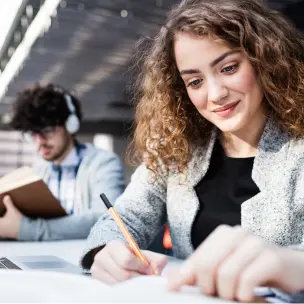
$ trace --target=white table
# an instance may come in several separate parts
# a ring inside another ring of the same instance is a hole
[[[86,240],[69,240],[65,241],[43,242],[27,242],[5,241],[0,241],[0,257],[5,256],[11,256],[34,255],[53,255],[59,257],[68,261],[76,265],[78,265],[84,248]]]
[[[27,242],[5,241],[0,241],[0,257],[5,256],[38,255],[53,255],[66,260],[78,266],[86,241],[87,240],[68,240],[66,241],[44,242]],[[44,302],[45,296],[42,295],[49,291],[49,287],[45,286],[54,275],[56,280],[62,280],[64,287],[69,283],[80,290],[84,289],[90,292],[91,297],[87,297],[81,298],[84,294],[77,294],[73,288],[73,297],[64,289],[50,302],[75,302],[75,298],[79,302],[98,302],[100,298],[104,299],[105,293],[104,287],[96,285],[96,281],[88,283],[87,278],[80,276],[75,282],[70,280],[76,276],[68,276],[63,280],[62,276],[55,277],[57,274],[51,274],[51,278],[49,272],[47,277],[46,275],[40,285],[41,293],[41,297],[37,293],[37,283],[34,284],[35,288],[35,294],[40,297],[38,302]],[[170,258],[169,257],[169,262],[162,274],[164,274],[172,267],[180,265],[182,261]],[[207,302],[222,303],[219,300],[204,298],[201,303]],[[29,283],[34,282],[35,277],[31,277],[27,287],[29,291],[32,285]],[[106,302],[112,302],[113,293],[110,293],[107,298]],[[8,278],[6,273],[3,278],[9,287],[9,276]],[[7,297],[5,302],[10,302],[12,295],[8,293]],[[13,290],[17,289],[15,283],[11,283]],[[29,302],[34,302],[32,295],[27,297],[32,301]],[[11,277],[12,281],[20,278],[18,277]],[[177,297],[174,301],[181,300],[182,303],[183,298],[179,299]],[[24,301],[25,298],[20,297],[19,300]],[[19,275],[26,275],[23,272]],[[58,294],[60,290],[55,290]],[[24,281],[20,282],[24,285]],[[5,290],[9,292],[9,288]],[[100,294],[96,294],[97,290]],[[122,303],[121,299],[118,303]],[[3,290],[1,295],[3,297]]]
[[[129,283],[125,288],[122,283],[111,287],[89,277],[58,273],[47,272],[27,271],[22,272],[15,270],[0,270],[1,294],[0,302],[35,302],[41,303],[46,302],[61,303],[66,302],[73,303],[77,302],[82,303],[102,302],[111,303],[124,303],[128,302],[143,303],[147,298],[155,302],[170,303],[185,303],[183,302],[207,303],[207,301],[214,303],[223,303],[223,302],[195,295],[189,294],[183,296],[175,293],[171,294],[167,293],[164,288],[163,280],[155,282],[154,290],[150,288],[154,278],[148,281]],[[43,242],[28,242],[0,241],[0,256],[41,255],[55,255],[77,265],[84,249],[86,240]],[[173,265],[179,261],[170,261],[169,265]],[[140,287],[141,293],[137,292]]]

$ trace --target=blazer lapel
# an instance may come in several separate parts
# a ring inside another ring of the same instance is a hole
[[[286,149],[283,149],[284,145],[289,141],[288,134],[281,131],[273,120],[269,119],[266,125],[258,147],[258,154],[255,158],[252,174],[253,179],[261,191],[267,187],[269,183],[273,178],[274,171],[270,169],[277,167],[275,166],[280,163],[286,159],[287,155]]]
[[[267,123],[258,147],[258,154],[255,158],[252,174],[252,178],[259,188],[261,192],[256,195],[241,205],[241,221],[242,227],[270,241],[280,243],[280,240],[284,234],[281,228],[280,222],[284,221],[283,210],[285,207],[285,200],[278,196],[277,189],[282,188],[282,179],[281,170],[286,164],[288,145],[288,135],[279,129],[273,120],[269,120]]]
[[[197,147],[193,152],[191,159],[188,166],[188,178],[189,182],[192,187],[195,187],[205,175],[209,167],[210,161],[210,160],[216,139],[217,135],[217,129],[213,129],[210,139],[206,145]]]
[[[173,248],[178,254],[178,256],[185,257],[189,256],[194,250],[191,239],[191,231],[194,220],[199,208],[199,201],[194,188],[204,176],[208,169],[212,152],[216,138],[217,132],[215,128],[211,134],[211,138],[208,143],[204,146],[203,145],[198,147],[194,150],[185,175],[187,179],[187,183],[182,183],[183,178],[175,176],[170,183],[172,191],[168,190],[168,197],[172,199],[173,204],[168,204],[167,208],[172,228],[171,235],[172,239],[180,241],[180,245]],[[178,235],[174,234],[178,232]],[[190,220],[185,220],[186,218]]]

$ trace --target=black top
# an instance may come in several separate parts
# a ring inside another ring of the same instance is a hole
[[[219,141],[217,140],[212,154],[208,171],[204,177],[195,188],[196,193],[200,203],[200,207],[192,228],[192,244],[196,249],[200,244],[215,228],[221,224],[225,224],[233,226],[241,224],[241,204],[245,201],[256,195],[259,191],[251,176],[252,172],[254,157],[246,158],[233,158],[227,157]]]

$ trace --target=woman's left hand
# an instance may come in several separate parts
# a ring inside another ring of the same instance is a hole
[[[184,285],[196,285],[200,287],[202,293],[208,295],[216,295],[228,300],[252,301],[254,296],[253,291],[255,286],[270,286],[279,288],[287,292],[292,292],[304,290],[304,252],[297,251],[272,245],[238,227],[223,226],[218,227],[197,249],[194,253],[185,263],[180,269],[173,271],[169,277],[169,288],[172,290],[178,290]]]

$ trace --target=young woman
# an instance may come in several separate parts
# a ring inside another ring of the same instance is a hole
[[[283,246],[301,243],[303,238],[304,216],[304,82],[304,44],[301,35],[278,13],[270,10],[257,0],[185,0],[171,12],[166,23],[152,42],[152,46],[146,53],[143,71],[139,78],[139,101],[136,114],[135,148],[141,162],[124,194],[117,200],[115,208],[141,248],[146,249],[164,223],[169,222],[174,254],[180,258],[187,258],[219,224],[239,225],[271,243]],[[102,217],[91,232],[82,262],[84,268],[91,268],[94,276],[111,284],[142,273],[151,273],[151,269],[138,260],[126,244],[110,214]],[[161,256],[145,252],[152,266],[162,268],[165,262]]]

